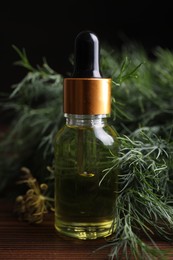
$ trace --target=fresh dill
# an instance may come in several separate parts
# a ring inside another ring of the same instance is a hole
[[[150,60],[142,46],[129,45],[122,47],[122,51],[111,50],[106,45],[101,51],[101,65],[106,77],[112,77],[112,115],[111,122],[119,134],[120,148],[118,159],[111,154],[113,165],[120,167],[119,183],[120,189],[118,198],[115,204],[115,217],[117,225],[116,233],[109,239],[105,239],[105,246],[110,247],[110,260],[132,257],[137,260],[163,259],[165,254],[156,246],[155,237],[168,241],[172,241],[173,227],[173,149],[173,109],[172,105],[173,93],[173,52],[158,47],[155,51],[155,60]],[[0,192],[5,192],[11,182],[17,182],[19,171],[23,165],[29,168],[39,183],[46,183],[49,188],[49,196],[53,195],[53,167],[52,163],[53,155],[52,141],[55,133],[63,125],[62,94],[63,76],[55,72],[44,60],[42,66],[34,67],[30,64],[25,51],[12,46],[19,55],[20,60],[15,63],[27,69],[27,74],[19,83],[14,85],[10,94],[6,96],[2,93],[0,104],[5,114],[10,114],[12,118],[9,127],[0,144]],[[144,235],[153,245],[149,246],[143,239]],[[49,170],[51,178],[46,178]],[[44,215],[41,213],[41,220]],[[47,212],[43,209],[42,213]],[[109,167],[106,171],[110,171]]]

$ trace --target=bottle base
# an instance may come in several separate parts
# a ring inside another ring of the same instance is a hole
[[[84,240],[89,240],[106,237],[110,236],[115,230],[115,224],[113,224],[113,221],[109,221],[98,223],[80,223],[70,222],[58,221],[57,220],[58,224],[55,223],[55,229],[60,233],[63,235],[79,239]]]

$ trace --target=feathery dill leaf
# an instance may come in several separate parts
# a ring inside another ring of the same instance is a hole
[[[107,246],[111,246],[110,259],[119,259],[119,257],[125,257],[125,259],[129,259],[129,255],[137,259],[142,259],[146,260],[151,259],[158,259],[153,257],[159,257],[159,259],[166,259],[165,256],[165,252],[160,250],[156,245],[155,238],[159,236],[160,238],[168,241],[172,241],[173,223],[172,214],[173,216],[173,210],[172,203],[173,195],[170,189],[169,164],[169,154],[173,152],[171,144],[157,137],[150,127],[146,129],[142,129],[132,132],[130,136],[125,136],[118,137],[121,144],[118,158],[112,154],[112,159],[114,163],[114,167],[120,167],[119,184],[120,188],[118,198],[115,205],[115,219],[117,226],[115,234],[106,241],[109,243],[98,249],[99,250]],[[151,246],[147,245],[143,239],[144,235],[151,243]]]
[[[3,110],[13,114],[13,119],[11,122],[8,130],[0,145],[1,163],[0,168],[6,170],[1,172],[0,179],[4,180],[0,185],[0,191],[11,181],[14,181],[18,174],[20,168],[24,165],[28,166],[33,171],[37,173],[36,176],[39,179],[43,179],[46,174],[46,166],[50,164],[53,156],[52,138],[57,131],[61,126],[63,122],[62,99],[62,75],[58,74],[54,71],[45,63],[43,63],[42,67],[31,69],[23,79],[19,83],[12,86],[12,91],[9,96],[1,101],[1,105]],[[26,57],[26,53],[20,52],[21,62],[20,64],[29,69],[30,68],[28,59]]]

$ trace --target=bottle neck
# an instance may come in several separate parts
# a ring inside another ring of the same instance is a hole
[[[91,127],[98,126],[103,126],[107,125],[107,119],[108,115],[103,114],[95,115],[84,115],[68,114],[64,114],[64,115],[66,118],[66,125],[73,126],[87,126]]]

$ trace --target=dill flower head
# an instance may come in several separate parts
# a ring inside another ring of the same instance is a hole
[[[22,173],[24,173],[23,177],[21,181],[18,181],[18,184],[21,184],[26,183],[29,188],[24,195],[20,195],[16,198],[14,207],[14,211],[18,216],[20,220],[22,220],[26,221],[30,223],[34,223],[38,224],[42,222],[45,215],[48,211],[49,207],[52,209],[50,206],[50,201],[52,201],[52,199],[45,196],[45,194],[48,189],[48,185],[44,183],[40,184],[37,181],[32,175],[30,170],[26,167],[22,167],[21,169]]]

